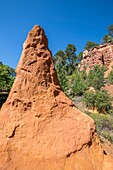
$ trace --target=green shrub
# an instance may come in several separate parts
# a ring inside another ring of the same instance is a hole
[[[87,76],[85,71],[81,71],[83,72],[76,72],[76,75],[72,76],[74,77],[74,79],[72,83],[72,87],[73,95],[78,95],[79,96],[84,95],[82,94],[86,91],[84,90],[87,90],[88,85],[87,87]]]
[[[98,112],[103,113],[111,113],[112,107],[111,98],[108,93],[107,91],[103,90],[96,90],[98,91],[93,92],[95,91],[87,91],[84,93],[83,100],[87,108],[92,109],[97,108]]]
[[[104,67],[100,67],[100,65],[95,65],[93,69],[90,70],[87,78],[88,86],[90,86],[94,87],[95,90],[100,90],[101,87],[104,86],[104,73],[107,69],[107,68],[103,66]]]
[[[95,93],[94,91],[86,91],[83,96],[83,100],[85,104],[88,109],[94,109],[95,105],[95,96],[96,98]]]
[[[59,71],[57,68],[57,73],[60,84],[61,87],[64,92],[67,93],[68,89],[69,89],[69,85],[68,78],[67,78],[65,66],[63,66]]]
[[[113,71],[112,69],[108,75],[108,79],[107,77],[109,83],[112,84],[113,84]]]
[[[0,63],[0,109],[2,105],[6,100],[8,95],[8,94],[11,88],[14,81],[15,75],[15,70],[12,68],[1,63],[3,62],[0,62]]]
[[[101,90],[96,92],[95,102],[95,106],[98,110],[99,112],[104,113],[109,113],[109,112],[112,108],[111,98],[108,93],[108,92],[104,90]]]
[[[14,69],[10,68],[10,67],[5,65],[1,63],[0,64],[0,89],[10,90],[14,81],[15,72]]]

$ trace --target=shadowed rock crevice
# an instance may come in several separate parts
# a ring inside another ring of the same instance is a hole
[[[16,130],[19,126],[19,125],[13,128],[15,129],[13,130],[11,135],[7,137],[11,138],[14,137]]]

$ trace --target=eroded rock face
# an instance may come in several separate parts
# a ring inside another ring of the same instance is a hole
[[[109,67],[110,63],[113,62],[113,44],[104,44],[106,45],[101,45],[94,48],[88,52],[86,49],[83,54],[83,58],[81,62],[80,70],[86,69],[87,73],[95,64],[99,64],[101,66],[105,65],[105,66]]]
[[[93,120],[79,110],[75,108],[74,104],[69,100],[61,90],[57,77],[51,53],[48,47],[48,42],[43,30],[43,29],[36,25],[29,33],[26,41],[23,46],[23,51],[18,65],[16,71],[16,77],[15,81],[8,98],[6,102],[3,106],[0,113],[0,169],[5,170],[16,170],[14,169],[23,170],[85,170],[112,170],[112,162],[109,157],[104,154],[99,141],[97,137],[95,132],[95,128]]]

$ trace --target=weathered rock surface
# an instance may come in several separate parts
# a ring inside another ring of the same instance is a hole
[[[51,53],[48,48],[48,42],[43,30],[39,26],[35,26],[29,33],[27,39],[24,44],[22,54],[18,65],[16,71],[16,77],[15,81],[8,98],[6,102],[3,106],[0,112],[0,169],[3,170],[109,170],[113,169],[113,160],[109,156],[105,154],[96,135],[94,123],[92,119],[74,107],[74,105],[65,95],[61,90],[57,77]]]
[[[96,64],[100,64],[98,65],[102,66],[104,65],[108,67],[109,66],[112,61],[113,63],[113,44],[104,44],[106,45],[101,45],[96,47],[92,49],[88,52],[86,49],[83,54],[83,58],[81,62],[80,70],[86,69],[87,72],[89,72],[89,70]]]

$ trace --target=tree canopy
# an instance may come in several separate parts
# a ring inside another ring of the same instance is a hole
[[[102,42],[103,44],[106,43],[113,43],[113,24],[109,25],[107,29],[108,33],[109,34],[107,34],[102,38]]]
[[[6,90],[10,90],[11,87],[14,79],[15,74],[15,70],[12,68],[3,64],[2,63],[1,61],[0,66],[0,89]]]
[[[64,50],[59,50],[54,56],[55,65],[57,73],[60,83],[61,86],[64,92],[65,90],[65,93],[68,89],[68,76],[70,76],[73,72],[75,69],[77,64],[77,60],[76,49],[75,45],[71,44],[68,44],[65,50],[63,51]]]
[[[89,51],[90,49],[96,46],[98,46],[98,44],[94,42],[88,41],[85,46],[84,49]]]
[[[102,38],[102,42],[103,44],[108,43],[112,43],[113,42],[113,38],[109,35],[107,34]]]
[[[113,24],[109,25],[107,29],[110,36],[113,37]]]

